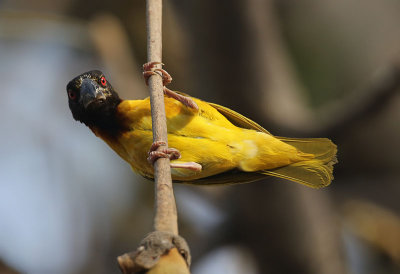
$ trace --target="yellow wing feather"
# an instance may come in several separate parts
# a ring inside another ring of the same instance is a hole
[[[298,138],[276,137],[280,140],[295,147],[302,152],[306,153],[313,154],[315,158],[311,160],[303,161],[299,162],[272,170],[262,170],[256,173],[268,176],[273,176],[293,181],[310,187],[317,188],[328,186],[333,179],[333,165],[338,162],[336,157],[337,149],[336,145],[326,138]],[[234,111],[222,106],[212,103],[208,103],[215,108],[230,121],[237,126],[270,134],[267,130],[255,122],[244,116]],[[236,174],[233,172],[232,177],[230,173],[225,174],[226,179],[245,182],[249,182],[260,179],[256,176],[249,176],[245,174]]]
[[[181,151],[182,158],[174,161],[192,161],[200,164],[204,167],[200,174],[194,174],[189,170],[177,169],[172,171],[174,182],[205,185],[212,184],[232,184],[252,182],[270,176],[282,178],[316,188],[328,185],[333,178],[332,173],[332,167],[336,160],[336,146],[328,139],[321,138],[305,139],[274,137],[263,127],[246,117],[228,108],[215,104],[206,102],[193,98],[199,106],[199,113],[189,109],[173,99],[165,97],[165,103],[167,115],[169,145]],[[122,134],[117,142],[108,142],[113,149],[132,165],[133,169],[148,178],[152,178],[152,167],[145,160],[151,141],[151,122],[149,101],[147,97],[143,100],[131,101],[123,101],[119,107],[119,112],[123,115],[122,119],[128,126],[130,130]],[[259,167],[271,166],[267,169],[263,168],[258,171]],[[258,148],[251,152],[252,145]]]
[[[246,117],[230,109],[217,104],[211,103],[207,103],[210,105],[220,112],[223,115],[233,124],[237,126],[242,128],[251,129],[269,134],[271,135],[268,131],[257,123]]]

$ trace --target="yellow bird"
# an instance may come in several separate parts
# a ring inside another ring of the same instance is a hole
[[[329,185],[333,178],[333,166],[336,162],[336,145],[326,138],[299,139],[274,136],[258,124],[238,113],[225,107],[164,89],[166,96],[164,100],[166,111],[169,149],[165,149],[161,152],[156,151],[159,143],[153,144],[150,102],[149,97],[142,100],[121,100],[102,72],[95,70],[80,74],[68,83],[67,88],[70,109],[74,118],[88,126],[96,135],[102,139],[120,156],[129,163],[134,171],[151,180],[155,174],[152,163],[157,157],[170,157],[172,178],[176,182],[195,184],[232,184],[250,182],[271,176],[287,179],[310,187],[319,188]],[[147,66],[144,75],[148,76],[155,73],[151,66]],[[165,76],[167,72],[159,70]]]

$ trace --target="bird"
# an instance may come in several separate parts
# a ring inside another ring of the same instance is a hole
[[[150,97],[139,100],[122,100],[103,73],[98,70],[88,71],[73,78],[66,86],[69,105],[73,118],[89,127],[94,134],[100,138],[131,166],[133,171],[150,180],[154,180],[154,162],[160,157],[170,157],[171,176],[174,183],[182,183],[198,185],[226,185],[253,182],[269,177],[278,177],[314,188],[321,188],[329,185],[333,179],[333,167],[337,162],[337,147],[329,138],[292,138],[275,136],[254,121],[226,107],[201,100],[180,92],[173,91],[165,87],[172,79],[166,71],[155,67],[157,61],[144,64],[144,76],[146,80],[153,74],[162,75],[164,84],[164,101],[166,114],[168,138],[168,148],[164,142],[153,142],[150,102]]]

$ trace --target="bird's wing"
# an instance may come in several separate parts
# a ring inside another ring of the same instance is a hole
[[[230,109],[220,105],[208,102],[208,104],[215,108],[216,109],[230,121],[234,125],[242,128],[251,129],[269,134],[272,135],[267,130],[255,122],[248,118]]]
[[[277,137],[282,141],[291,145],[297,148],[301,151],[314,154],[316,157],[313,159],[270,170],[260,170],[256,172],[244,172],[237,169],[230,170],[223,173],[192,181],[185,183],[207,185],[208,184],[232,184],[253,182],[268,177],[277,177],[303,184],[310,187],[317,188],[323,187],[329,185],[333,178],[332,173],[333,164],[336,163],[336,146],[329,140],[324,138],[304,139]],[[207,103],[214,108],[230,121],[235,126],[247,129],[251,129],[272,135],[267,130],[255,122],[244,116],[228,108],[212,103]],[[179,182],[184,183],[184,181]]]
[[[214,103],[206,102],[208,104],[217,110],[224,116],[233,124],[238,127],[255,130],[266,133],[270,135],[273,135],[260,125],[259,124],[244,116],[239,113],[228,108]],[[193,97],[185,93],[178,91],[173,91],[181,95],[193,98]]]
[[[182,183],[206,185],[222,185],[244,183],[248,183],[259,180],[265,178],[270,177],[269,175],[262,173],[255,173],[244,172],[238,169],[233,169],[222,173],[188,182],[182,181],[173,181],[177,183]],[[269,134],[270,134],[267,130],[255,122],[248,118],[228,108],[219,105],[214,103],[206,102],[214,108],[225,117],[234,125],[242,128],[251,129]],[[180,92],[175,91],[182,95],[191,97],[190,95]]]

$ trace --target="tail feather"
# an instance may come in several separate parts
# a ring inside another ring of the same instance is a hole
[[[302,152],[314,154],[314,159],[299,162],[283,167],[272,170],[265,170],[261,172],[264,174],[286,179],[315,188],[320,188],[329,185],[333,179],[333,165],[338,162],[336,157],[337,149],[336,145],[328,139],[324,138],[317,138],[301,139],[277,137],[282,141],[295,147]]]

